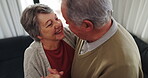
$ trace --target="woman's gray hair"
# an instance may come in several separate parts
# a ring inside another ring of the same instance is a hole
[[[98,27],[102,26],[111,19],[112,11],[112,5],[111,0],[66,0],[67,6],[67,12],[68,18],[72,21],[77,25],[80,25],[81,24],[83,20],[88,20],[92,22],[95,26],[100,26]]]
[[[26,32],[36,41],[40,41],[41,40],[36,37],[40,35],[40,31],[39,22],[37,18],[37,16],[39,13],[43,13],[47,14],[53,12],[53,10],[49,7],[47,5],[41,4],[36,4],[28,6],[28,7],[23,11],[20,22],[21,22],[22,25]]]

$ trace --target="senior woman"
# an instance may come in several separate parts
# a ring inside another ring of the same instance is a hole
[[[34,40],[29,47],[25,50],[24,59],[24,70],[25,78],[36,78],[45,77],[50,73],[48,69],[49,68],[51,68],[57,70],[58,72],[62,72],[63,70],[63,78],[70,78],[71,65],[72,63],[74,53],[75,43],[75,36],[70,32],[67,29],[63,28],[62,22],[61,21],[53,11],[51,8],[46,5],[42,4],[35,4],[27,7],[23,12],[21,18],[21,23],[25,30]]]

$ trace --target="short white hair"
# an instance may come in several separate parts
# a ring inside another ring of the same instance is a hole
[[[112,9],[112,4],[111,0],[66,0],[67,12],[68,18],[72,21],[77,25],[80,25],[81,24],[83,20],[88,20],[92,22],[95,26],[101,26],[107,22],[111,19]]]

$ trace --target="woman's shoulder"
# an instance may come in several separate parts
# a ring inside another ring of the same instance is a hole
[[[40,42],[34,41],[33,41],[30,45],[25,51],[24,57],[25,56],[29,56],[37,54],[39,51],[42,51],[42,46]]]
[[[64,28],[64,30],[65,38],[63,40],[72,47],[75,48],[77,37],[76,35],[67,28]]]

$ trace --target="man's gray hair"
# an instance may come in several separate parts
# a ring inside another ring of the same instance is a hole
[[[66,0],[67,6],[67,12],[68,18],[72,21],[77,25],[80,25],[81,24],[83,20],[88,20],[92,22],[95,26],[99,26],[99,27],[103,25],[111,19],[112,9],[112,4],[111,0]]]

